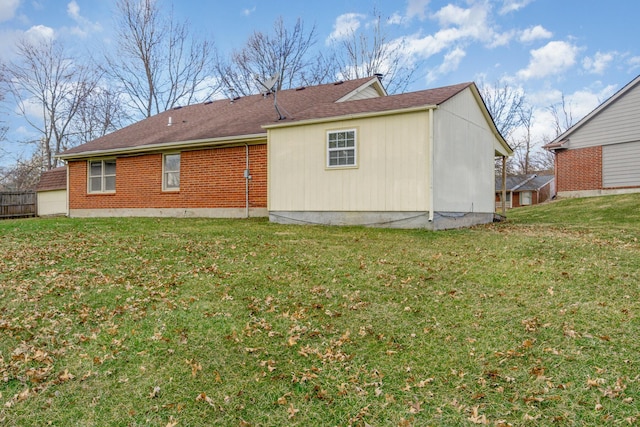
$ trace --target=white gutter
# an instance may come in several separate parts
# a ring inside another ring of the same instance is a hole
[[[231,146],[236,145],[240,146],[252,143],[257,143],[266,140],[267,134],[265,133],[247,135],[185,141],[180,141],[121,148],[102,150],[87,151],[76,153],[66,154],[60,154],[55,157],[65,160],[83,159],[89,157],[121,155],[135,155],[145,153],[182,149],[190,150],[213,146],[222,146],[220,145]]]

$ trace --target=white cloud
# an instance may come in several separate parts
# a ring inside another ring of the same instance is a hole
[[[585,57],[582,62],[583,67],[586,71],[595,74],[603,74],[605,70],[609,65],[613,61],[615,52],[610,52],[604,53],[600,52],[596,52],[595,57]]]
[[[0,0],[0,22],[4,22],[13,19],[20,4],[20,0]]]
[[[627,60],[627,62],[631,68],[631,70],[633,70],[639,67],[640,67],[640,56],[634,56]]]
[[[74,0],[67,4],[67,11],[68,15],[74,19],[76,21],[81,18],[80,15],[80,8],[76,1]]]
[[[347,13],[337,17],[334,26],[333,32],[328,36],[327,42],[344,39],[357,30],[360,26],[362,20],[366,18],[366,15],[354,13]]]
[[[405,21],[404,20],[402,16],[398,13],[396,12],[392,14],[387,21],[388,24],[396,25],[401,24]]]
[[[424,20],[427,16],[426,14],[426,10],[430,0],[408,0],[407,4],[406,17],[410,19],[417,16],[420,20]]]
[[[462,43],[480,41],[490,47],[504,44],[508,41],[509,33],[497,34],[489,24],[488,20],[490,8],[488,3],[476,3],[471,7],[466,9],[450,4],[437,11],[433,16],[439,23],[441,29],[434,34],[421,37],[417,35],[407,37],[407,45],[410,53],[426,58],[449,49],[453,46]]]
[[[35,43],[39,42],[43,39],[48,40],[54,39],[56,36],[55,30],[53,28],[42,25],[37,25],[28,29],[24,34],[24,38],[28,41]]]
[[[536,26],[526,29],[521,32],[519,40],[523,43],[528,43],[540,39],[546,39],[551,38],[553,34],[540,25],[536,25]]]
[[[457,70],[462,60],[466,56],[466,52],[462,48],[458,47],[453,50],[447,53],[444,57],[443,63],[435,69],[429,71],[426,78],[428,84],[434,81],[440,76],[456,70]]]
[[[550,108],[555,105],[558,109],[558,113],[563,114],[561,103],[564,95],[565,109],[573,125],[592,111],[608,98],[615,93],[617,89],[615,85],[608,85],[604,86],[599,82],[597,82],[590,87],[583,88],[572,93],[565,93],[558,89],[551,89],[547,88],[538,92],[527,93],[527,98],[534,106],[534,116],[532,134],[535,141],[549,140],[555,138],[555,118]],[[564,121],[564,116],[559,118]]]
[[[88,36],[92,33],[101,31],[103,29],[99,23],[93,23],[91,22],[80,14],[80,8],[78,4],[75,0],[71,0],[67,5],[67,14],[75,21],[77,25],[71,28],[70,32],[75,35],[84,38]]]
[[[516,33],[512,30],[513,31],[508,31],[501,33],[493,33],[493,40],[486,46],[490,48],[495,48],[501,46],[505,46],[509,44],[509,43],[514,37]]]
[[[499,12],[502,15],[517,11],[522,8],[523,8],[534,0],[504,0],[503,5]]]
[[[526,80],[534,78],[542,78],[551,75],[561,73],[574,65],[576,61],[576,57],[579,51],[578,47],[567,42],[561,41],[553,41],[540,48],[530,51],[531,58],[527,68],[519,70],[517,74],[519,78]]]
[[[243,9],[242,12],[242,13],[244,16],[248,16],[252,14],[256,11],[256,6],[254,6],[254,7],[250,9],[248,8]]]
[[[586,89],[579,90],[568,96],[574,123],[592,111],[608,98],[616,92],[616,85],[608,85],[597,90],[585,88]]]

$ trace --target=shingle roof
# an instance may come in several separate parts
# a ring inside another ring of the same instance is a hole
[[[113,151],[189,141],[198,141],[267,134],[263,126],[290,123],[310,119],[318,119],[360,113],[385,111],[420,106],[437,105],[445,101],[472,84],[466,83],[434,89],[389,96],[360,100],[336,102],[346,95],[372,82],[374,77],[280,91],[277,95],[277,104],[285,119],[279,120],[274,104],[274,95],[254,95],[242,97],[232,100],[226,99],[169,110],[138,122],[95,140],[68,150],[61,154],[62,158],[78,155]]]
[[[62,190],[67,188],[67,170],[66,166],[63,166],[46,171],[41,174],[40,180],[36,188],[37,192],[45,191]]]
[[[506,178],[506,191],[512,192],[517,191],[535,191],[540,189],[555,179],[553,175],[543,175],[529,174],[527,175],[508,175]],[[495,191],[498,192],[502,190],[502,176],[496,176],[495,181]]]
[[[438,105],[442,103],[471,85],[473,83],[462,83],[455,85],[395,95],[336,103],[329,103],[317,104],[300,112],[299,114],[295,116],[295,120],[317,119],[363,113],[370,113],[402,109],[421,106],[429,106]]]

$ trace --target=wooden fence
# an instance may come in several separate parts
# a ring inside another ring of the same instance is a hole
[[[23,217],[30,217],[36,215],[36,193],[32,191],[14,191],[10,192],[0,192],[0,219]]]

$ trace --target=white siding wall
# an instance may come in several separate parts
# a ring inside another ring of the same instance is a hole
[[[428,111],[410,113],[273,129],[269,129],[269,211],[427,211],[429,207],[428,186]],[[357,169],[326,169],[326,132],[330,130],[357,129]]]
[[[570,141],[569,146],[571,149],[604,145],[640,140],[640,106],[640,83],[631,89],[605,109],[601,111],[569,136]]]
[[[496,139],[487,121],[470,89],[465,90],[439,106],[434,115],[435,138],[434,167],[434,210],[442,212],[472,212],[489,213],[494,212],[495,179],[494,147]]]
[[[375,88],[371,85],[370,85],[365,88],[353,94],[348,99],[349,101],[365,99],[374,98],[379,97],[380,95]]]
[[[603,185],[605,188],[618,187],[640,186],[640,140],[635,142],[603,146]]]

